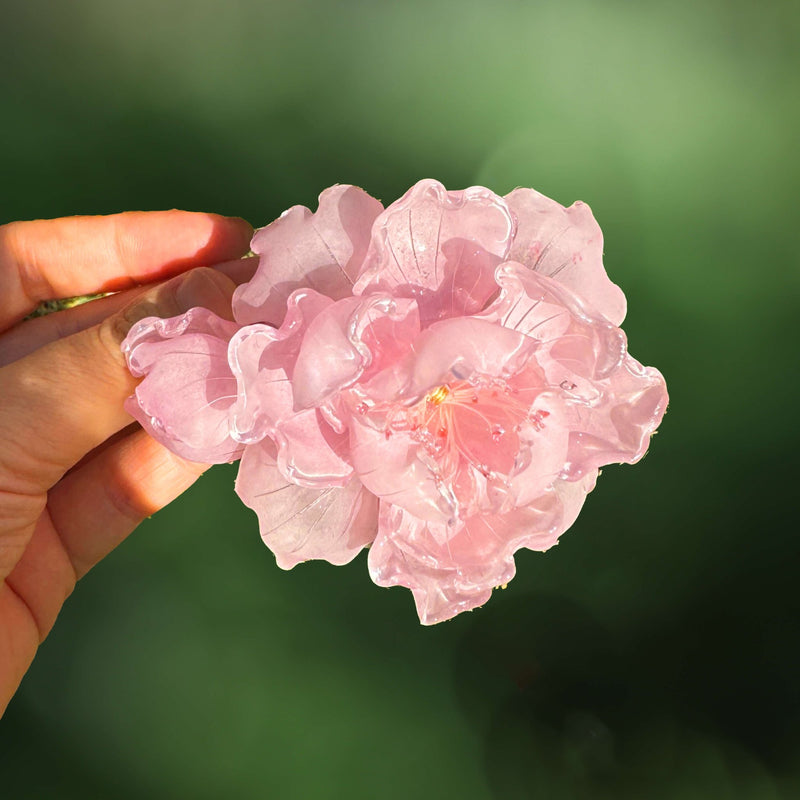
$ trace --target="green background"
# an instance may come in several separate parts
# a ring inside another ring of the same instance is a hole
[[[26,0],[0,10],[0,220],[174,207],[238,214],[261,226],[297,202],[314,208],[319,191],[336,182],[358,184],[388,204],[421,177],[436,177],[453,189],[481,183],[501,193],[530,185],[563,203],[587,200],[605,232],[606,268],[630,300],[625,327],[634,357],[663,370],[672,404],[648,456],[637,467],[608,467],[572,530],[548,554],[519,553],[517,578],[482,609],[431,629],[419,626],[408,591],[379,589],[369,582],[364,554],[343,569],[313,562],[283,573],[259,539],[255,518],[232,493],[236,466],[216,468],[185,496],[150,520],[78,586],[0,725],[0,794],[10,798],[501,798],[790,798],[800,796],[798,466],[798,214],[800,115],[800,10],[792,2],[525,2],[521,0],[345,2]]]

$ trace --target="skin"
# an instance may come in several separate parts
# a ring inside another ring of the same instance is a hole
[[[145,434],[122,408],[137,382],[128,371],[119,346],[133,323],[147,316],[170,317],[201,304],[230,320],[230,299],[236,285],[252,276],[253,259],[239,259],[248,251],[252,230],[248,223],[211,214],[169,211],[11,223],[0,228],[0,533],[0,716],[78,580],[131,533],[139,523],[186,490],[207,467],[175,456]],[[109,291],[119,294],[40,318],[23,320],[42,300]]]

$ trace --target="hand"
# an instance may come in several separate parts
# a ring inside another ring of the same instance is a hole
[[[0,716],[78,579],[122,541],[144,519],[186,490],[207,467],[179,459],[145,434],[122,408],[137,383],[128,371],[119,347],[132,323],[146,316],[172,316],[201,304],[230,319],[230,301],[236,282],[249,278],[250,258],[221,265],[216,269],[192,269],[242,256],[248,249],[252,228],[243,221],[206,214],[172,211],[12,223],[0,228],[0,561]],[[43,299],[119,290],[118,294],[40,318],[23,320]]]

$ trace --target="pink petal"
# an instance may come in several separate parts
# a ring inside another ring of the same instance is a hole
[[[616,462],[633,463],[642,457],[665,411],[668,400],[664,380],[657,370],[643,367],[627,353],[624,333],[583,303],[579,297],[552,279],[529,271],[514,263],[506,263],[497,270],[497,279],[501,289],[500,297],[480,316],[488,321],[495,321],[535,338],[541,343],[535,352],[535,360],[551,390],[560,392],[567,413],[560,424],[569,433],[569,447],[563,474],[574,480],[603,465]],[[523,390],[524,380],[516,376]]]
[[[261,322],[277,325],[283,320],[289,295],[297,289],[310,287],[335,300],[350,295],[365,256],[373,222],[383,209],[381,204],[357,187],[337,184],[320,194],[318,210],[313,214],[304,206],[294,206],[271,224],[257,231],[251,244],[252,250],[261,257],[257,273],[250,282],[238,288],[234,295],[233,306],[235,318],[242,324]]]
[[[479,316],[529,336],[538,342],[537,360],[545,375],[549,385],[554,387],[568,384],[572,396],[581,396],[588,402],[597,399],[593,381],[606,377],[622,363],[626,350],[626,340],[623,332],[585,304],[582,299],[553,279],[535,273],[516,263],[508,262],[497,269],[496,278],[501,290],[499,297]]]
[[[569,448],[564,474],[572,479],[578,478],[608,463],[634,463],[642,458],[648,449],[650,439],[663,418],[668,402],[668,396],[664,379],[657,369],[645,367],[628,355],[621,366],[606,379],[598,383],[599,398],[591,408],[582,403],[573,403]]]
[[[492,377],[515,373],[530,357],[535,344],[525,336],[492,323],[472,318],[457,318],[438,322],[414,339],[414,354],[355,388],[352,393],[361,400],[350,420],[351,456],[355,470],[366,487],[374,494],[406,509],[420,518],[440,522],[463,513],[449,483],[453,476],[431,464],[424,446],[416,435],[406,410],[423,401],[426,393],[449,381],[460,383],[474,376]],[[475,467],[503,468],[512,466],[514,459],[507,446],[487,442],[494,434],[493,424],[486,423],[486,415],[499,416],[478,403],[473,410],[457,410],[454,414],[453,445],[461,450],[457,458],[473,456]],[[495,448],[498,460],[484,453],[477,440]],[[476,429],[481,436],[472,441]]]
[[[347,387],[365,374],[371,374],[410,351],[411,343],[419,331],[419,318],[416,303],[412,300],[392,297],[384,294],[374,294],[361,298],[347,298],[339,301],[321,313],[311,323],[303,339],[292,376],[296,408],[319,406],[334,393]]]
[[[513,555],[521,547],[543,551],[554,545],[566,526],[565,508],[560,494],[553,489],[539,497],[537,502],[502,515],[475,516],[453,527],[424,521],[397,507],[381,502],[378,533],[369,555],[370,576],[380,586],[402,585],[412,590],[422,624],[434,624],[481,605],[489,599],[493,588],[508,583],[515,574]]]
[[[384,298],[379,294],[374,294],[363,300],[357,316],[351,319],[352,335],[360,349],[368,354],[369,359],[359,379],[364,381],[408,355],[412,348],[412,344],[420,332],[420,322],[418,305],[415,300],[400,298]]]
[[[517,230],[508,257],[541,274],[554,278],[580,296],[615,325],[620,325],[625,316],[626,306],[624,294],[608,277],[602,262],[603,238],[600,228],[586,203],[578,202],[567,208],[531,189],[520,188],[515,190],[504,198],[516,218]]]
[[[312,290],[298,290],[289,298],[286,316],[280,328],[276,329],[268,325],[256,324],[242,328],[230,341],[229,360],[238,385],[238,399],[231,412],[233,436],[240,442],[249,443],[256,442],[273,433],[278,423],[294,414],[294,398],[291,380],[302,341],[310,323],[332,303],[330,299]]]
[[[357,479],[353,479],[343,487],[316,489],[302,487],[288,481],[277,468],[275,445],[268,439],[257,444],[248,446],[242,458],[235,489],[243,502],[257,513],[263,541],[273,552],[280,568],[290,569],[300,562],[312,559],[321,559],[337,565],[348,563],[374,538],[377,525],[377,500],[365,490]]]
[[[427,464],[419,458],[420,445],[412,437],[409,431],[396,431],[384,426],[383,421],[354,415],[350,421],[350,454],[357,475],[366,488],[373,494],[402,506],[420,518],[444,522],[454,514],[449,496]]]
[[[204,463],[223,463],[238,459],[243,448],[229,436],[230,409],[236,399],[236,381],[228,365],[227,356],[228,341],[238,328],[236,324],[220,318],[207,309],[194,308],[180,316],[168,319],[147,318],[135,323],[122,345],[132,375],[145,377],[124,407],[156,439],[183,458]]]
[[[553,485],[562,473],[567,456],[570,438],[569,411],[563,398],[552,392],[544,392],[537,396],[531,408],[531,413],[522,425],[519,434],[520,446],[514,473],[511,477],[510,486],[516,505],[522,507],[532,503]]]
[[[484,187],[472,187],[463,191],[449,192],[436,180],[423,180],[410,189],[402,198],[391,205],[376,219],[372,239],[363,270],[354,288],[354,294],[362,294],[379,289],[403,297],[415,297],[419,304],[423,326],[437,319],[475,313],[482,308],[496,289],[493,278],[494,269],[506,257],[514,231],[514,222],[503,200]]]
[[[282,474],[289,480],[300,485],[315,488],[325,488],[333,486],[346,486],[353,474],[353,468],[349,461],[349,436],[345,433],[336,433],[325,421],[317,409],[307,409],[277,423],[274,436],[278,448],[277,465]]]
[[[364,388],[374,400],[404,402],[422,397],[428,391],[451,378],[468,379],[473,375],[494,376],[499,377],[513,374],[520,370],[530,358],[537,344],[524,335],[487,320],[471,317],[461,317],[438,322],[422,332],[413,343],[414,356],[400,362],[376,376]]]
[[[552,488],[559,496],[562,508],[562,515],[561,526],[562,532],[567,530],[573,525],[581,510],[588,494],[595,488],[598,472],[594,470],[586,473],[583,477],[576,481],[559,480],[554,483]]]

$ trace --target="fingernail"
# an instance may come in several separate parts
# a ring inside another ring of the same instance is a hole
[[[205,307],[222,317],[231,319],[231,301],[235,285],[229,278],[210,268],[200,268],[191,271],[180,279],[175,290],[175,299],[181,313],[195,307]]]

